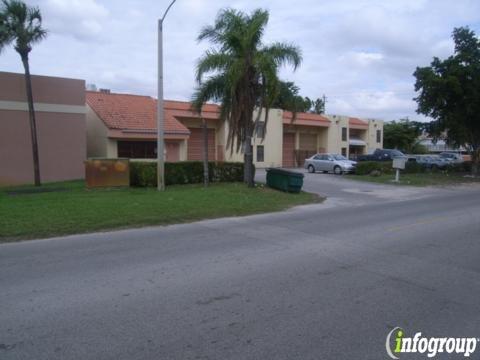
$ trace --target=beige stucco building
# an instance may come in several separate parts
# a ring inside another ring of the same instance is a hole
[[[338,153],[353,158],[359,154],[365,154],[383,146],[383,121],[353,118],[353,117],[304,113],[294,114],[277,109],[271,109],[266,124],[262,121],[258,124],[256,135],[252,140],[255,164],[258,168],[271,167],[293,167],[303,165],[304,159],[318,152]],[[87,92],[87,138],[89,157],[125,157],[137,159],[156,159],[156,101],[152,97],[111,93],[107,90],[96,92]],[[243,154],[227,146],[228,125],[220,120],[220,111],[217,105],[209,104],[204,106],[201,116],[193,112],[188,102],[165,101],[165,153],[167,161],[203,160],[203,119],[208,123],[208,156],[210,161],[243,161]]]
[[[85,82],[81,80],[32,75],[33,96],[36,113],[36,119],[41,181],[46,182],[84,178],[84,160],[86,159]],[[0,72],[0,186],[33,183],[33,161],[28,106],[26,92],[25,79],[23,74]]]

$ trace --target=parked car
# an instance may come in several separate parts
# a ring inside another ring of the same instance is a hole
[[[390,161],[394,159],[395,158],[405,157],[407,156],[400,151],[395,149],[376,149],[372,154],[366,155],[360,155],[357,157],[357,161]]]
[[[460,152],[446,151],[447,152],[442,152],[438,155],[442,158],[450,161],[453,163],[462,163],[464,162],[464,158],[462,154]]]
[[[342,155],[336,154],[322,153],[324,154],[317,154],[305,160],[304,168],[308,170],[308,172],[313,173],[317,171],[321,171],[325,173],[330,172],[339,175],[345,173],[354,172],[357,163],[348,159]]]
[[[414,155],[415,162],[423,166],[428,169],[444,169],[448,167],[448,165],[452,163],[451,161],[444,159],[439,156],[431,155],[416,155],[415,157]]]

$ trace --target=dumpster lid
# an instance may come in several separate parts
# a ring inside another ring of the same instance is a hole
[[[290,176],[300,177],[304,178],[304,174],[296,171],[287,170],[282,168],[267,168],[266,170],[267,174],[268,172],[282,174]]]

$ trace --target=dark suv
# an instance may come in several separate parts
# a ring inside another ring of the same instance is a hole
[[[372,153],[374,154],[364,155],[360,155],[357,157],[357,161],[390,161],[394,159],[394,158],[407,157],[401,151],[394,149],[377,149]]]

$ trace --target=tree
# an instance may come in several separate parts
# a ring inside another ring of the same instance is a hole
[[[315,99],[317,100],[312,100],[308,97],[302,97],[299,93],[299,88],[292,82],[285,82],[281,81],[280,84],[279,94],[278,96],[272,105],[272,107],[281,109],[291,111],[295,113],[300,112],[319,114],[325,114],[325,105],[326,97],[320,98]]]
[[[473,31],[467,27],[455,28],[452,35],[455,45],[454,54],[443,61],[435,57],[429,67],[418,67],[414,73],[416,79],[415,90],[420,93],[415,99],[418,105],[417,112],[433,118],[431,129],[434,136],[446,131],[448,143],[457,146],[463,146],[470,150],[473,163],[472,172],[478,175],[479,165],[480,135],[480,42]]]
[[[280,81],[278,95],[272,104],[272,108],[278,108],[283,110],[292,111],[293,113],[302,112],[306,112],[310,110],[311,106],[311,102],[308,97],[304,98],[299,95],[299,87],[292,82],[288,82]]]
[[[268,45],[262,43],[263,35],[270,16],[267,11],[258,9],[249,14],[231,9],[224,9],[219,12],[213,26],[207,26],[202,29],[198,37],[198,41],[209,40],[214,46],[199,59],[196,70],[196,78],[198,85],[192,99],[194,109],[200,113],[203,104],[208,101],[220,102],[221,106],[220,118],[228,123],[227,144],[232,152],[235,147],[237,152],[242,150],[244,154],[245,168],[244,180],[250,187],[254,187],[253,170],[253,158],[252,139],[258,122],[264,117],[264,121],[268,122],[268,113],[279,93],[281,84],[278,75],[279,68],[290,63],[295,70],[301,63],[301,56],[300,51],[296,46],[280,43],[275,43]],[[259,110],[255,120],[254,115],[255,109]]]
[[[14,49],[19,53],[24,67],[25,73],[26,90],[28,103],[34,171],[34,180],[36,187],[41,185],[38,147],[36,126],[36,122],[30,73],[29,64],[29,54],[32,50],[32,46],[46,37],[47,33],[42,27],[42,19],[40,11],[37,7],[29,7],[23,1],[9,0],[2,0],[2,7],[0,10],[0,51],[9,44],[15,41]]]
[[[326,98],[324,95],[323,98],[318,98],[313,102],[311,112],[317,114],[324,114],[325,112]]]
[[[418,142],[418,138],[422,133],[421,129],[416,122],[409,121],[408,117],[407,119],[402,119],[398,121],[386,122],[383,129],[384,135],[384,148],[398,149],[403,151],[407,153],[415,153],[415,149]]]

